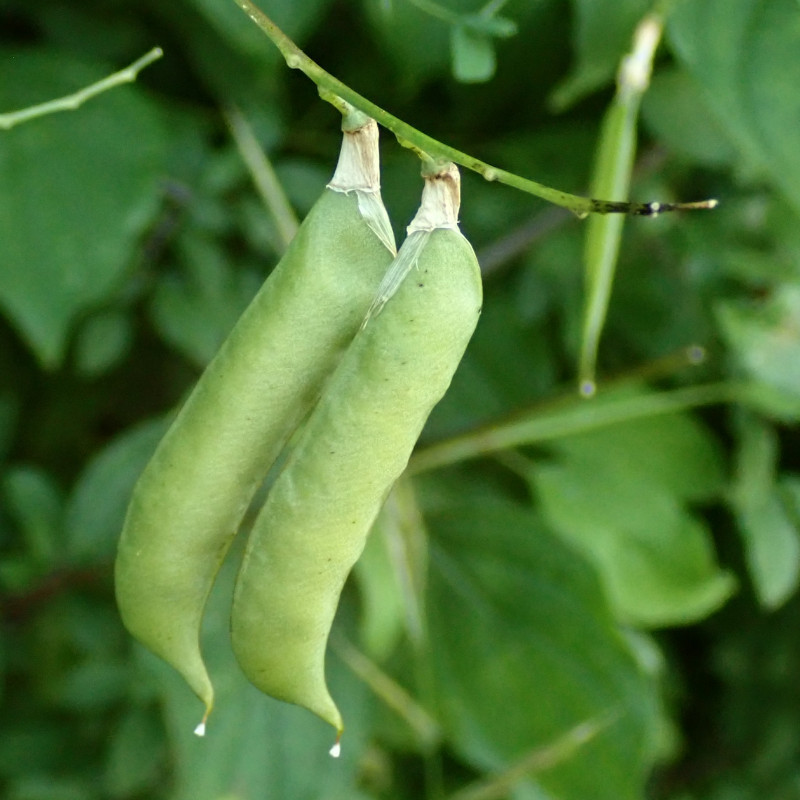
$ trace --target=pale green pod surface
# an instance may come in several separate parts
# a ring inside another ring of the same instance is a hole
[[[472,247],[457,229],[458,173],[454,166],[427,180],[421,209],[387,278],[387,286],[398,284],[389,276],[396,271],[407,273],[380,310],[372,313],[334,372],[254,524],[237,581],[232,614],[233,649],[242,668],[252,683],[271,696],[304,706],[342,732],[342,718],[326,687],[324,666],[326,644],[344,582],[363,549],[369,530],[394,482],[403,471],[428,415],[447,389],[477,323],[482,299],[480,272]]]
[[[195,387],[135,487],[119,545],[115,571],[117,601],[125,625],[138,640],[178,670],[210,711],[214,693],[199,648],[199,632],[204,605],[222,560],[256,491],[287,439],[316,401],[323,383],[354,336],[395,252],[389,221],[380,202],[377,127],[373,122],[345,136],[336,175],[300,228],[294,240]],[[374,217],[365,220],[364,208]]]

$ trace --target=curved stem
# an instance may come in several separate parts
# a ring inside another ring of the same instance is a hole
[[[381,125],[394,133],[401,142],[427,154],[430,160],[439,159],[452,162],[481,175],[487,180],[505,184],[572,211],[581,219],[592,213],[622,213],[644,216],[653,216],[670,211],[714,208],[717,204],[716,199],[687,203],[637,203],[610,201],[582,197],[558,190],[491,165],[481,160],[438,141],[391,114],[356,92],[326,71],[310,58],[263,12],[249,0],[233,0],[237,5],[261,28],[280,51],[289,67],[300,70],[319,87],[334,93],[373,118]]]
[[[480,10],[479,14],[486,17],[491,17],[496,15],[506,4],[509,0],[488,0],[485,6]]]
[[[588,403],[570,398],[547,411],[532,413],[500,423],[493,423],[427,447],[413,455],[409,463],[408,474],[412,475],[526,445],[536,444],[625,422],[632,420],[679,412],[704,406],[747,401],[747,387],[736,383],[718,382],[635,396],[603,399],[602,395]]]
[[[135,81],[140,71],[150,64],[163,56],[162,48],[155,47],[126,68],[74,93],[64,97],[49,101],[20,110],[0,114],[0,130],[8,130],[19,124],[44,115],[66,110],[74,110],[93,97],[114,87]]]
[[[275,225],[281,253],[285,252],[298,230],[299,222],[269,159],[259,143],[248,121],[237,106],[233,105],[223,109],[223,115],[242,158],[249,171],[258,192]]]
[[[431,16],[449,24],[458,24],[460,21],[460,15],[445,8],[430,0],[409,0],[410,3]]]

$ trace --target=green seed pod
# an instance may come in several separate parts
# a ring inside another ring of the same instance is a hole
[[[642,98],[649,84],[654,55],[662,32],[663,22],[657,13],[646,16],[637,27],[634,37],[634,50],[623,58],[617,77],[617,92],[604,116],[596,154],[590,191],[592,196],[624,201],[628,197],[636,153],[637,125]],[[579,372],[580,392],[590,397],[596,391],[595,372],[600,339],[609,307],[625,219],[623,214],[594,215],[588,220],[584,250],[584,268],[585,294]]]
[[[345,134],[335,176],[311,211],[282,258],[196,385],[135,487],[119,545],[115,571],[117,601],[125,626],[138,640],[178,670],[207,707],[198,735],[213,704],[213,690],[200,652],[199,633],[204,606],[221,562],[255,493],[287,439],[315,403],[323,383],[358,330],[371,300],[394,255],[394,241],[388,218],[380,199],[377,125],[371,120],[359,129]]]
[[[479,318],[482,295],[480,274],[474,251],[458,230],[459,173],[454,165],[427,179],[420,210],[379,294],[379,300],[330,379],[254,524],[236,585],[232,615],[233,650],[248,679],[268,695],[306,707],[342,733],[342,717],[328,691],[323,670],[326,644],[344,582],[362,551],[371,526],[395,480],[402,474],[428,415],[446,391]]]

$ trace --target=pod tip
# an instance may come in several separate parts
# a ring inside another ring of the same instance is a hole
[[[211,707],[212,706],[208,705],[202,718],[199,724],[194,728],[193,732],[196,736],[200,737],[204,737],[206,732],[206,726],[207,720],[211,711]]]

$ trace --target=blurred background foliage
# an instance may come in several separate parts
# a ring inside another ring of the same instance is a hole
[[[0,114],[73,92],[161,45],[166,55],[131,84],[95,98],[76,111],[48,116],[0,133],[0,795],[8,800],[350,800],[423,798],[543,800],[738,800],[800,797],[800,633],[797,588],[800,571],[800,470],[795,423],[800,413],[800,58],[800,7],[795,0],[682,0],[660,5],[669,19],[643,102],[631,195],[638,200],[721,199],[718,211],[627,220],[598,365],[598,395],[583,401],[575,389],[581,332],[584,223],[527,195],[464,174],[462,225],[480,255],[486,288],[484,315],[451,391],[430,420],[411,470],[388,503],[343,599],[332,642],[330,680],[347,722],[342,759],[329,759],[330,731],[307,712],[260,697],[239,675],[226,640],[233,553],[210,600],[203,640],[220,699],[204,741],[191,736],[200,705],[175,675],[129,640],[114,610],[111,563],[130,488],[179,402],[281,253],[281,232],[264,208],[224,119],[233,106],[252,127],[300,218],[331,175],[339,144],[338,117],[303,76],[286,68],[271,44],[230,0],[0,1]],[[651,0],[260,0],[265,11],[330,72],[423,131],[500,166],[567,191],[585,193],[618,66]],[[386,135],[382,141],[384,197],[399,236],[412,215],[421,189],[416,160]]]

